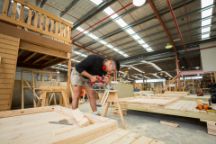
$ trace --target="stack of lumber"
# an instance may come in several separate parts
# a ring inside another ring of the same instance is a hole
[[[182,91],[165,91],[164,95],[169,96],[184,96],[188,95],[188,92]]]
[[[154,94],[154,92],[152,91],[140,91],[138,92],[134,92],[134,96],[153,96]]]
[[[48,144],[54,143],[61,144],[67,144],[72,143],[81,144],[85,143],[92,144],[100,144],[104,143],[109,144],[148,144],[152,143],[157,144],[162,144],[163,142],[158,141],[154,139],[139,135],[139,134],[131,132],[127,130],[119,129],[116,121],[106,118],[88,114],[84,115],[78,111],[73,111],[70,109],[58,106],[48,106],[46,107],[32,108],[28,109],[8,111],[0,112],[0,138],[2,144],[10,143],[23,144],[35,144],[33,143]],[[87,118],[88,123],[85,123],[85,125],[80,125],[80,121],[85,122]]]

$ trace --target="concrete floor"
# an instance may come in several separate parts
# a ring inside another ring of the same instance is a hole
[[[178,117],[163,115],[149,113],[134,111],[128,111],[127,117],[126,115],[125,118],[127,125],[127,129],[137,133],[163,141],[167,144],[216,144],[216,136],[210,135],[207,134],[207,132],[206,123],[202,123],[197,119],[193,119],[181,117]],[[160,124],[160,120],[171,121],[175,122],[181,125],[180,126],[180,127],[175,128],[168,126]],[[85,103],[80,105],[80,110],[87,113],[91,112],[91,110],[88,102]],[[120,125],[119,117],[115,115],[113,115],[110,109],[108,116],[110,118],[118,120],[118,121]]]

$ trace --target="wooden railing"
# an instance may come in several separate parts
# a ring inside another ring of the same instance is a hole
[[[2,11],[0,15],[0,20],[8,22],[32,31],[37,32],[44,35],[47,35],[57,40],[59,40],[69,44],[71,43],[71,39],[70,38],[71,34],[72,24],[50,13],[23,0],[12,0],[14,1],[7,0],[3,0],[3,4]]]

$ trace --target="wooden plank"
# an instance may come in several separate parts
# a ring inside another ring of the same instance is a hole
[[[16,61],[17,57],[16,57],[13,55],[1,53],[1,55],[2,59],[6,58],[11,59]]]
[[[0,100],[6,100],[10,98],[10,95],[8,94],[3,94],[1,95],[0,96]]]
[[[37,30],[38,24],[38,13],[36,12],[34,12],[34,28],[36,28]]]
[[[22,4],[20,7],[20,13],[19,20],[20,22],[24,22],[24,6]]]
[[[13,86],[10,82],[10,84],[0,84],[0,89],[8,89],[13,88]]]
[[[32,24],[32,10],[29,9],[28,12],[27,24],[30,25]]]
[[[0,113],[0,118],[4,118],[17,116],[24,115],[39,113],[45,112],[49,112],[54,111],[55,107],[49,106],[45,107],[31,108],[26,109],[18,110],[7,111],[1,112]]]
[[[37,55],[37,53],[33,53],[27,57],[26,58],[23,62],[23,63],[27,62],[36,55]]]
[[[49,48],[58,50],[66,52],[70,52],[71,50],[71,45],[64,44],[50,39],[48,38],[42,37],[36,34],[27,32],[23,30],[17,28],[8,24],[6,24],[2,22],[0,22],[0,28],[1,26],[0,33],[12,36],[29,42],[35,44],[42,46],[49,47]]]
[[[19,41],[14,41],[10,39],[7,38],[9,37],[0,37],[0,43],[1,43],[12,46],[17,47],[19,43]]]
[[[179,127],[179,124],[174,122],[164,121],[161,120],[160,123],[164,125],[165,125],[172,127],[176,127],[174,128]]]
[[[17,56],[18,50],[17,52],[18,47],[16,50],[6,49],[8,48],[1,48],[0,46],[0,53],[3,53]]]
[[[15,68],[10,69],[12,68],[2,69],[0,69],[0,74],[14,74],[15,73],[15,69],[17,68],[13,67]]]
[[[39,53],[44,54],[51,56],[57,57],[60,58],[67,59],[67,53],[66,53],[62,51],[48,48],[46,48],[36,45],[24,42],[21,42],[20,49],[30,51]]]
[[[8,105],[0,105],[0,112],[3,111],[11,109],[10,108],[10,106]]]
[[[15,2],[13,2],[12,7],[12,14],[11,15],[12,19],[14,19],[15,21],[16,17],[17,5],[17,3]]]
[[[102,144],[100,143],[107,144],[111,144],[116,141],[122,138],[126,138],[125,137],[129,132],[129,131],[121,129],[117,129],[107,134],[102,136],[103,137],[98,137],[98,138],[91,141],[85,144]]]
[[[41,57],[34,61],[32,64],[35,64],[48,57],[49,56],[45,55]]]
[[[16,46],[12,46],[14,45],[7,44],[3,42],[2,43],[2,39],[0,39],[0,49],[4,49],[17,50],[19,48]],[[17,43],[17,45],[18,45],[18,44]]]
[[[16,65],[16,60],[6,58],[2,58],[1,61],[2,64],[9,64]]]
[[[9,105],[9,99],[5,99],[7,100],[2,100],[0,101],[0,105]]]
[[[11,79],[2,78],[1,80],[0,78],[0,84],[9,84],[13,82],[15,80],[11,78]]]
[[[12,94],[12,88],[7,88],[9,89],[0,89],[0,94],[6,95],[4,94],[8,95],[6,94]]]
[[[10,40],[8,41],[19,43],[19,39],[16,38],[11,36],[2,34],[0,32],[0,39],[6,40]],[[15,46],[16,46],[16,45],[15,44]]]
[[[9,5],[9,1],[7,0],[3,0],[3,6],[2,11],[3,15],[7,15]]]
[[[14,79],[15,78],[15,74],[11,75],[13,74],[0,74],[0,79]]]
[[[0,67],[0,69],[15,69],[16,67],[16,65],[8,64],[1,64]]]

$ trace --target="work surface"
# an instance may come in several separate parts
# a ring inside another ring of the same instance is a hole
[[[196,109],[197,103],[195,97],[194,99],[190,97],[191,98],[179,97],[174,97],[156,96],[140,96],[136,97],[122,98],[118,101],[120,101],[120,103],[125,109],[132,110],[142,111],[156,113],[172,115],[187,117],[196,118],[203,120],[214,121],[216,121],[216,112],[208,111],[209,112],[202,110],[201,111]]]
[[[9,143],[16,144],[31,144],[35,143],[46,144],[55,143],[64,144],[68,143],[72,144],[78,144],[87,143],[92,144],[99,143],[97,144],[103,143],[112,144],[110,143],[123,144],[132,143],[136,144],[140,144],[147,143],[145,144],[156,143],[154,144],[164,143],[154,139],[139,135],[139,134],[118,128],[115,120],[88,114],[85,114],[88,119],[89,119],[90,123],[89,125],[81,127],[74,120],[74,115],[71,109],[65,108],[58,106],[51,106],[47,107],[35,108],[20,110],[8,111],[0,112],[0,143],[3,144]]]

